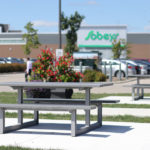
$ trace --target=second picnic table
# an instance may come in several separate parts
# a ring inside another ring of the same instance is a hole
[[[132,100],[134,100],[143,99],[144,95],[144,88],[150,88],[150,83],[148,83],[144,84],[140,83],[140,80],[144,78],[150,78],[150,75],[144,75],[139,74],[135,75],[131,75],[130,77],[135,77],[137,79],[137,83],[132,85],[131,84],[132,90]],[[136,90],[137,88],[137,92],[136,95],[138,96],[135,96],[135,88]],[[141,92],[140,94],[140,90],[141,88]]]

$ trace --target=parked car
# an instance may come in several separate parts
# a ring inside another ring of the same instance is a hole
[[[110,63],[112,66],[112,76],[119,77],[120,73],[119,75],[120,66],[121,64],[121,77],[125,77],[127,75],[126,72],[127,67],[125,62],[122,62],[118,60],[107,59],[103,59],[98,67],[98,68],[102,70],[103,73],[105,73],[105,66],[106,68],[106,75],[109,75],[110,73]],[[128,64],[128,75],[132,75],[136,74],[136,69],[134,65],[130,64]]]
[[[88,69],[96,69],[96,62],[99,62],[101,59],[101,55],[97,52],[74,52],[73,55],[74,63],[73,70],[77,71],[75,72],[80,72],[81,68],[80,65],[80,61],[82,64],[82,72],[83,72]]]
[[[149,62],[145,60],[133,60],[137,63],[138,63],[146,65],[147,74],[150,74],[150,62]]]
[[[7,57],[5,58],[6,62],[6,63],[10,64],[15,63],[23,64],[24,63],[23,59],[19,58],[11,57]]]
[[[30,62],[31,60],[33,64],[34,62],[38,60],[35,58],[30,58]]]
[[[95,60],[91,59],[83,59],[85,60],[76,59],[74,62],[73,70],[77,72],[80,72],[80,62],[82,62],[82,72],[83,72],[88,69],[93,70],[93,67],[95,63],[94,64]]]
[[[24,64],[25,63],[23,59],[21,58],[17,58],[18,63],[20,64]]]
[[[123,62],[132,64],[136,66],[137,74],[147,74],[147,66],[144,64],[138,63],[133,60],[127,59],[125,60],[120,60]]]
[[[0,57],[0,64],[5,64],[6,62],[4,58],[2,57]]]

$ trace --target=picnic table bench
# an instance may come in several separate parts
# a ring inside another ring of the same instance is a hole
[[[146,88],[150,88],[150,84],[133,84],[132,86],[131,84],[132,90],[132,100],[134,100],[143,99],[144,97],[144,89]],[[136,94],[136,89],[138,91],[137,94],[138,95],[134,95]],[[141,93],[140,91],[141,89]]]
[[[70,83],[65,83],[51,82],[47,83],[41,82],[33,82],[35,83],[30,82],[26,83],[27,82],[17,82],[9,83],[11,82],[6,82],[4,83],[0,83],[0,86],[10,86],[18,90],[18,96],[17,100],[18,104],[0,104],[0,127],[1,133],[9,132],[10,131],[29,126],[37,124],[39,121],[39,111],[43,110],[44,111],[67,111],[71,112],[71,135],[74,136],[82,134],[92,130],[101,126],[102,126],[102,103],[116,103],[120,101],[116,100],[91,100],[90,95],[90,89],[94,87],[99,87],[112,85],[112,83],[103,82],[91,83],[74,83],[76,82]],[[85,98],[84,100],[78,99],[74,100],[72,99],[53,99],[27,98],[23,98],[23,89],[28,88],[38,88],[81,88],[85,90]],[[13,109],[18,110],[18,123],[19,125],[11,127],[8,127],[8,128],[4,126],[5,118],[5,114],[4,116],[5,109]],[[85,127],[83,127],[78,130],[77,131],[77,127],[76,120],[77,122],[76,116],[76,112],[78,109],[83,110],[85,110]],[[23,110],[34,110],[34,120],[31,122],[27,123],[23,123]],[[92,109],[96,109],[97,107],[97,122],[93,124],[90,123],[90,110]]]
[[[14,110],[33,110],[40,111],[38,110],[51,111],[69,111],[71,114],[71,136],[74,136],[79,135],[97,127],[100,126],[100,123],[95,124],[92,126],[86,128],[77,129],[76,116],[76,111],[79,110],[89,110],[94,109],[97,107],[95,106],[77,105],[55,105],[37,104],[0,104],[0,133],[5,133],[16,130],[38,124],[39,121],[37,120],[39,119],[38,115],[34,116],[34,120],[29,122],[19,124],[7,127],[5,127],[5,110],[9,110],[7,109]]]
[[[140,79],[146,78],[150,78],[150,75],[141,75],[137,74],[139,75],[132,75],[129,77],[136,77],[137,81],[137,83],[136,84],[125,86],[127,87],[131,87],[132,89],[132,98],[133,102],[134,100],[143,99],[144,97],[144,89],[146,88],[150,88],[150,84],[144,84],[140,83]]]

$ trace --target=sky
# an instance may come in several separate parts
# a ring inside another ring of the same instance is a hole
[[[66,17],[72,15],[77,11],[81,15],[86,16],[82,23],[82,25],[127,25],[127,32],[150,32],[150,0],[62,0],[62,10]],[[38,29],[38,33],[58,33],[58,12],[59,0],[0,0],[0,24],[9,24],[11,30],[21,30],[25,32],[24,26],[29,22],[33,23],[35,29]]]

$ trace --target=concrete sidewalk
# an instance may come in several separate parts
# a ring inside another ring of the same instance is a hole
[[[81,136],[73,137],[70,136],[70,121],[58,120],[47,120],[41,119],[39,125],[34,126],[9,133],[5,134],[0,134],[0,145],[4,145],[6,146],[10,145],[17,146],[35,148],[40,148],[45,150],[48,149],[53,149],[76,150],[131,150],[149,150],[150,146],[150,141],[149,143],[150,135],[150,124],[144,123],[140,123],[112,122],[103,122],[103,126],[102,127],[82,135]],[[6,119],[7,126],[8,125],[16,122],[16,120],[14,119]],[[83,124],[83,121],[78,121],[79,125]]]

